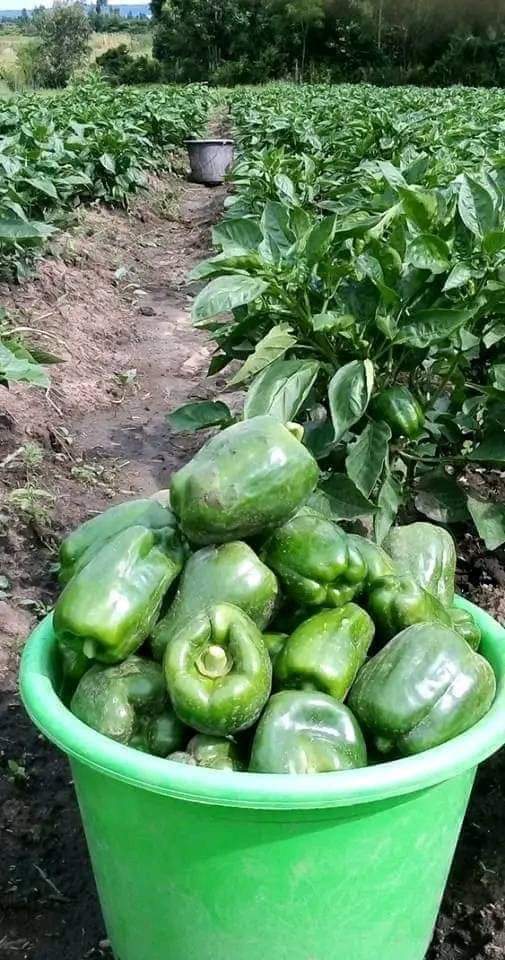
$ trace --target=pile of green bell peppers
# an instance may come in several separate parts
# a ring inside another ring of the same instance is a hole
[[[303,429],[265,415],[238,422],[212,437],[172,479],[170,491],[116,505],[73,530],[61,544],[59,577],[63,588],[54,608],[53,622],[60,659],[60,694],[77,718],[98,733],[126,746],[163,759],[175,771],[175,763],[230,775],[238,772],[308,774],[342,771],[427,750],[446,742],[476,724],[490,708],[496,692],[493,668],[478,652],[481,634],[470,613],[454,604],[456,557],[454,542],[446,530],[425,522],[393,527],[383,545],[344,529],[334,519],[325,493],[318,488],[319,468],[303,441]],[[423,415],[414,397],[402,387],[388,393],[381,413],[397,437],[411,436],[423,428]]]

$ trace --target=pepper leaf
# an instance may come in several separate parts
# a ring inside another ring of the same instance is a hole
[[[473,269],[466,263],[462,262],[455,265],[449,274],[443,288],[443,292],[448,292],[452,290],[458,289],[465,285],[473,276]]]
[[[494,199],[490,191],[475,179],[465,174],[461,179],[458,201],[458,208],[460,216],[467,229],[480,238],[487,234],[497,226],[497,222]]]
[[[255,221],[244,218],[239,218],[235,219],[226,219],[212,228],[212,239],[214,244],[221,247],[225,253],[230,247],[234,249],[241,248],[247,252],[256,252],[259,244],[262,238],[262,234],[258,225]]]
[[[261,227],[264,239],[263,242],[267,244],[275,262],[289,249],[295,239],[290,227],[289,218],[289,209],[279,202],[268,200],[265,205],[261,220]]]
[[[45,388],[49,387],[50,383],[49,377],[40,364],[30,359],[17,357],[15,353],[0,342],[0,382],[4,384],[10,382],[18,382],[23,381],[39,387]]]
[[[496,229],[498,230],[492,230],[486,234],[483,240],[483,248],[488,254],[493,255],[505,249],[505,231]]]
[[[329,245],[333,237],[336,226],[336,216],[329,216],[324,218],[313,227],[307,236],[304,251],[304,255],[310,264],[318,259],[322,255]]]
[[[268,282],[258,277],[252,277],[244,275],[233,275],[231,276],[222,276],[210,281],[207,285],[198,295],[193,303],[192,316],[194,324],[198,325],[207,319],[232,310],[237,307],[251,303],[263,294],[268,289]]]
[[[431,520],[440,523],[454,523],[463,522],[468,519],[468,513],[465,494],[454,478],[445,473],[445,471],[434,470],[421,478],[415,498],[415,505],[417,510]]]
[[[226,404],[221,401],[198,401],[182,405],[167,415],[166,419],[172,429],[177,432],[193,432],[215,426],[227,426],[234,422],[234,417]]]
[[[447,339],[462,326],[472,318],[474,311],[440,308],[434,308],[419,311],[413,315],[411,322],[402,327],[395,338],[395,342],[423,349],[435,342]]]
[[[479,536],[483,539],[488,550],[495,550],[505,542],[505,504],[479,500],[471,496],[467,496],[467,505],[478,532]]]
[[[303,507],[300,508],[297,515],[308,515],[322,517],[333,521],[337,521],[343,518],[339,514],[338,505],[338,501],[334,501],[332,497],[321,489],[317,488],[311,495]]]
[[[364,361],[355,360],[341,367],[332,378],[328,386],[328,396],[330,411],[335,433],[334,439],[338,441],[348,429],[359,420],[367,408],[373,388],[374,378],[374,371],[372,362],[368,359]]]
[[[55,200],[58,200],[58,194],[53,182],[43,177],[28,177],[21,182],[24,182],[31,186],[37,191]]]
[[[347,474],[361,493],[368,498],[374,487],[382,471],[389,447],[389,441],[392,435],[390,427],[383,421],[370,421],[355,442],[349,447],[346,462]]]
[[[257,344],[254,351],[246,360],[242,367],[232,379],[228,385],[234,386],[245,382],[253,377],[280,357],[292,346],[297,342],[291,331],[289,324],[283,323],[272,328]]]
[[[483,440],[475,450],[470,453],[468,459],[474,461],[505,463],[505,432],[502,430],[490,434],[486,437]]]
[[[349,520],[370,516],[376,512],[376,508],[356,487],[350,478],[343,474],[334,474],[320,485],[322,490],[330,499],[334,515],[334,519]]]
[[[406,256],[406,263],[410,264],[419,269],[428,270],[435,275],[448,271],[449,267],[449,259],[450,253],[446,243],[440,238],[434,235],[426,234],[422,234],[415,238],[408,246]]]
[[[356,323],[355,318],[352,314],[346,313],[338,313],[334,311],[328,311],[312,316],[310,321],[313,329],[317,332],[334,333],[344,330]]]
[[[304,424],[304,443],[315,459],[320,460],[328,456],[331,451],[335,448],[336,443],[334,439],[334,428],[330,420],[316,421],[310,420]]]
[[[378,496],[377,505],[378,509],[374,517],[374,533],[376,542],[381,546],[395,520],[400,505],[402,501],[401,488],[400,484],[388,469]]]
[[[48,236],[54,232],[56,228],[48,224],[35,221],[12,220],[0,218],[0,240],[13,241],[21,241],[39,238]]]
[[[292,180],[285,174],[280,173],[275,175],[274,180],[275,186],[282,200],[283,200],[289,203],[295,204],[297,201],[295,186]]]
[[[318,361],[288,360],[278,359],[265,368],[255,379],[248,392],[244,406],[244,417],[249,418],[264,414],[268,414],[284,422],[293,420],[310,391],[318,375],[319,365]]]
[[[219,254],[212,258],[204,261],[195,266],[188,276],[188,281],[195,281],[209,279],[214,276],[223,275],[231,273],[235,274],[240,271],[247,273],[247,271],[254,271],[261,267],[261,261],[257,254],[243,252],[238,254],[231,255],[228,251]]]
[[[416,186],[405,187],[398,187],[398,192],[402,199],[403,208],[408,220],[415,224],[418,228],[424,231],[429,229],[437,213],[437,200],[435,194]]]
[[[486,348],[489,349],[497,343],[505,338],[505,323],[495,323],[488,329],[487,329],[483,337],[483,341]]]

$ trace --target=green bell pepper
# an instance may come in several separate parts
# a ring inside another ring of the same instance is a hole
[[[278,655],[285,645],[287,640],[288,640],[289,634],[281,632],[267,632],[263,634],[263,641],[268,651],[270,658],[273,664]]]
[[[364,584],[364,591],[366,592],[374,585],[376,581],[386,576],[395,574],[395,567],[393,561],[383,548],[374,542],[356,534],[347,534],[347,538],[350,545],[360,553],[367,568],[367,572]]]
[[[179,762],[220,770],[239,771],[244,770],[244,763],[237,745],[232,739],[212,736],[204,734],[197,734],[189,742],[184,752],[178,751],[167,758]]]
[[[481,632],[472,615],[469,611],[455,607],[450,607],[448,612],[454,631],[464,638],[473,650],[478,651],[481,640]]]
[[[119,742],[164,758],[183,744],[188,732],[170,707],[161,667],[153,662],[133,655],[115,666],[93,665],[80,681],[71,701],[70,709],[79,719],[102,734]]]
[[[252,620],[236,606],[223,603],[214,605],[186,622],[170,639],[164,657],[164,669],[167,686],[174,708],[181,720],[200,732],[220,736],[228,736],[252,726],[261,712],[270,694],[272,670],[269,656],[260,632]]]
[[[59,695],[65,704],[68,702],[74,692],[79,681],[90,668],[91,662],[89,658],[83,653],[82,649],[74,649],[65,642],[61,640],[57,640],[57,645],[61,667],[61,682],[59,688]]]
[[[149,635],[157,619],[164,596],[182,568],[182,559],[175,559],[155,543],[155,532],[139,526],[123,530],[108,541],[90,562],[71,579],[57,601],[54,613],[54,627],[57,639],[67,647],[83,653],[88,657],[107,663],[116,663],[123,660],[137,649]]]
[[[281,605],[268,628],[267,632],[276,635],[291,635],[297,627],[304,622],[315,613],[314,608],[304,607],[300,607],[292,605],[289,600],[284,603],[281,598]]]
[[[328,694],[338,700],[344,700],[360,668],[365,660],[374,635],[374,625],[368,614],[356,604],[350,603],[336,609],[320,611],[298,627],[287,641],[274,661],[274,681],[278,688],[318,690]]]
[[[441,527],[426,522],[419,522],[408,525],[392,528],[383,546],[391,557],[398,573],[403,576],[409,575],[416,579],[421,586],[440,600],[446,607],[453,605],[456,567],[456,551],[453,539],[449,533]]]
[[[416,439],[422,431],[425,419],[421,405],[408,388],[400,385],[389,388],[374,397],[370,405],[371,412],[375,418],[385,421],[391,429],[393,437],[405,437],[409,439]]]
[[[292,516],[307,499],[317,483],[319,471],[316,461],[298,439],[280,422],[269,416],[257,416],[230,426],[209,440],[189,463],[173,475],[171,486],[172,506],[188,539],[197,544],[216,543],[246,538],[276,527]]]
[[[176,519],[173,512],[152,499],[139,499],[125,502],[111,507],[102,513],[86,521],[64,539],[60,547],[59,556],[60,565],[59,576],[60,583],[66,584],[75,573],[79,572],[110,538],[133,526],[140,526],[155,531],[163,531],[177,540],[176,529]]]
[[[398,635],[362,667],[349,696],[349,705],[380,753],[415,754],[444,743],[468,729],[484,716],[493,702],[496,686],[493,670],[485,659],[474,652],[464,640],[451,629],[436,623],[426,623],[410,627]]]
[[[348,708],[323,692],[291,691],[278,692],[271,697],[257,727],[253,742],[249,770],[256,773],[295,774],[315,774],[364,767],[367,763],[366,745],[358,723]]]
[[[183,572],[174,601],[167,613],[155,627],[151,640],[154,659],[161,660],[170,638],[184,622],[216,603],[231,603],[243,610],[256,624],[260,629],[265,629],[272,616],[277,602],[278,588],[276,577],[246,543],[238,541],[218,546],[209,546],[201,549],[190,557]]]
[[[297,603],[306,605],[338,607],[350,601],[363,587],[368,570],[362,555],[335,524],[321,517],[301,515],[295,517],[274,532],[266,544],[262,554],[267,564],[278,576],[287,595]]]
[[[437,622],[451,627],[451,620],[447,610],[436,597],[424,590],[413,577],[387,576],[375,582],[367,597],[366,606],[376,626],[378,640],[383,644],[400,632],[411,625],[424,622]]]

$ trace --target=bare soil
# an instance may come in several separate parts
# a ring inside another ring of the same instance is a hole
[[[78,232],[62,238],[53,256],[40,262],[36,279],[18,287],[3,286],[0,297],[19,325],[44,332],[28,336],[65,359],[65,364],[52,366],[52,385],[49,393],[19,387],[3,393],[0,415],[0,575],[7,576],[10,586],[0,604],[0,823],[2,830],[0,878],[0,960],[75,960],[109,955],[66,761],[33,728],[20,705],[16,687],[19,652],[26,635],[54,597],[56,587],[51,569],[60,535],[114,501],[163,489],[172,470],[190,455],[201,439],[175,436],[164,421],[167,411],[190,398],[203,398],[219,389],[219,377],[207,385],[204,378],[211,351],[203,334],[190,326],[187,273],[209,250],[211,224],[220,217],[224,195],[222,187],[212,190],[166,177],[152,181],[148,192],[129,214],[101,209],[86,212]],[[17,492],[31,490],[25,509],[13,503]],[[25,453],[35,446],[37,464]]]
[[[190,294],[185,279],[190,266],[207,254],[211,225],[220,215],[224,193],[166,178],[152,180],[149,191],[129,214],[97,208],[84,214],[78,231],[61,238],[51,257],[41,261],[36,279],[20,286],[0,288],[0,298],[20,323],[43,331],[38,342],[65,358],[65,364],[53,367],[49,395],[23,388],[3,393],[0,414],[0,572],[10,584],[0,590],[0,960],[80,960],[110,956],[65,759],[37,733],[23,712],[16,690],[19,651],[30,628],[54,598],[55,584],[51,568],[58,540],[65,531],[115,500],[165,487],[172,469],[188,458],[202,440],[174,435],[166,425],[165,412],[189,398],[215,396],[224,382],[204,379],[210,353],[204,334],[191,327],[188,313]],[[505,957],[505,755],[504,751],[482,767],[465,824],[432,947],[426,960],[481,960]],[[485,555],[477,539],[462,529],[459,541],[459,589],[505,622],[503,554]]]

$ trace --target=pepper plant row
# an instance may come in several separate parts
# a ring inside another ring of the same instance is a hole
[[[322,466],[337,519],[373,518],[376,541],[382,543],[402,504],[444,524],[473,522],[491,550],[505,541],[505,506],[480,499],[474,482],[480,468],[498,467],[505,462],[505,125],[503,121],[505,95],[502,91],[391,89],[278,85],[232,95],[231,113],[241,150],[232,175],[234,191],[228,200],[225,219],[213,230],[217,254],[194,269],[192,279],[206,282],[193,304],[194,324],[207,329],[217,346],[208,374],[230,367],[229,387],[246,389],[243,417],[266,414],[303,423],[306,444]],[[229,424],[235,418],[225,403],[185,406],[170,417],[177,429]]]
[[[208,113],[209,95],[202,86],[146,90],[112,89],[95,75],[71,85],[64,93],[45,98],[35,95],[24,96],[0,104],[0,271],[3,276],[23,278],[34,255],[42,250],[53,233],[70,222],[78,204],[95,200],[126,206],[130,195],[145,184],[145,171],[161,168],[170,162],[170,153],[191,133],[200,129]],[[0,334],[0,384],[20,380],[47,387],[48,379],[36,357],[41,351],[27,351],[27,346],[11,336],[7,327]]]
[[[0,109],[0,254],[3,270],[8,262],[22,272],[25,251],[40,247],[55,229],[68,221],[68,213],[79,203],[97,199],[110,203],[126,205],[130,195],[145,183],[144,170],[162,167],[170,161],[169,152],[203,124],[208,108],[208,94],[200,87],[141,90],[113,90],[103,81],[93,75],[86,79],[76,82],[63,93],[45,98],[35,95],[25,96],[3,103]]]

